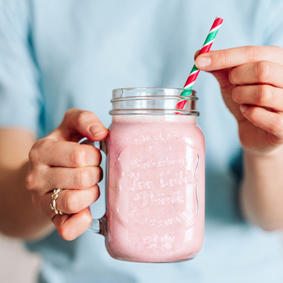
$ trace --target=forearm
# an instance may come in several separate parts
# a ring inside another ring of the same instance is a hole
[[[28,162],[16,169],[8,169],[0,168],[0,232],[8,236],[31,240],[37,239],[43,237],[52,231],[54,226],[50,220],[33,206],[30,192],[25,188],[25,180],[28,169]]]
[[[270,231],[283,229],[283,145],[271,153],[259,155],[246,152],[244,154],[244,176],[241,188],[241,203],[243,212],[246,218],[263,229]]]

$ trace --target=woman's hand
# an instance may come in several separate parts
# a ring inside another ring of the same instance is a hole
[[[266,47],[249,46],[211,52],[198,56],[195,63],[199,69],[211,72],[219,82],[223,98],[227,106],[238,122],[240,140],[244,149],[244,177],[242,181],[240,193],[240,203],[243,213],[247,219],[265,230],[270,231],[282,229],[283,210],[282,205],[283,194],[282,190],[283,182],[282,172],[283,162],[283,67],[283,49],[278,47]]]
[[[201,70],[211,72],[219,82],[224,101],[231,112],[237,120],[239,128],[239,134],[242,145],[245,150],[252,153],[265,153],[270,152],[278,148],[283,142],[283,49],[279,47],[268,46],[248,46],[224,50],[214,51],[208,53],[202,54],[196,58],[196,66]]]
[[[102,169],[100,168],[101,156],[100,151],[93,146],[84,144],[77,144],[78,141],[85,137],[93,141],[101,141],[107,136],[108,132],[96,116],[92,112],[76,109],[72,109],[67,111],[61,125],[50,134],[44,138],[36,142],[32,148],[29,155],[30,165],[29,172],[26,179],[26,185],[31,193],[34,206],[40,210],[52,220],[57,230],[64,239],[69,240],[73,240],[89,228],[92,219],[89,206],[99,198],[99,188],[97,184],[102,178]],[[53,190],[57,188],[63,189],[59,194],[56,200],[56,208],[64,213],[57,216],[51,208]]]

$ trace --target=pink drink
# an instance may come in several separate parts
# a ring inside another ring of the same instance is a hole
[[[107,209],[106,216],[107,220],[106,243],[107,250],[112,257],[123,260],[142,262],[170,262],[187,260],[195,257],[202,247],[204,230],[204,203],[205,185],[204,138],[202,133],[196,124],[196,117],[185,115],[119,115],[113,117],[113,122],[110,129],[109,136],[106,142],[108,162]]]

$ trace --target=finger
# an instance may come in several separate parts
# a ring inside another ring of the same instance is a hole
[[[195,53],[194,58],[195,61],[196,59],[200,53],[201,50],[197,50]]]
[[[202,70],[209,71],[213,71],[218,70],[235,67],[249,62],[266,61],[276,62],[283,65],[283,53],[282,48],[274,46],[244,46],[240,47],[222,50],[213,51],[199,55],[196,59],[195,63],[198,68]]]
[[[56,141],[48,139],[44,139],[37,142],[30,152],[30,161],[35,164],[42,164],[50,166],[73,167],[96,166],[100,165],[101,159],[101,152],[95,147],[91,145],[79,144],[74,142],[60,141]]]
[[[265,83],[279,87],[283,87],[283,82],[282,78],[283,70],[283,66],[277,63],[266,61],[258,61],[260,62],[249,63],[242,65],[232,69],[229,73],[229,79],[232,84],[240,85],[247,84]]]
[[[84,137],[86,137],[93,141],[100,141],[104,139],[107,135],[108,131],[105,127],[93,112],[89,111],[85,111],[78,109],[71,109],[67,111],[61,124],[54,132],[52,132],[50,136],[59,139],[67,140],[78,141]]]
[[[276,111],[283,111],[283,90],[269,85],[248,85],[244,86],[235,86],[232,92],[232,96],[233,100],[239,104],[247,104],[271,108]]]
[[[72,214],[77,213],[82,210],[86,208],[95,202],[99,198],[100,194],[99,186],[97,185],[85,190],[68,190],[64,189],[58,194],[58,198],[56,200],[56,209],[66,214]],[[41,201],[42,212],[51,218],[55,217],[55,212],[51,209],[50,204],[52,204],[52,198],[53,190],[52,192],[45,194]]]
[[[95,185],[101,181],[103,177],[103,172],[101,167],[94,166],[96,167],[87,167],[72,169],[74,168],[63,168],[55,167],[47,168],[41,171],[36,173],[34,177],[34,188],[30,189],[40,191],[39,195],[43,195],[47,192],[51,191],[55,188],[74,189],[85,190]]]
[[[252,106],[248,105],[241,105],[240,109],[243,115],[252,123],[256,126],[270,133],[276,137],[278,142],[282,142],[283,138],[283,115],[279,113],[268,111],[268,110],[261,107]]]
[[[90,226],[92,221],[92,217],[89,208],[85,208],[85,209],[75,214],[71,215],[56,215],[52,220],[55,226],[57,231],[58,231],[62,238],[68,241],[74,240],[76,238],[86,231]]]

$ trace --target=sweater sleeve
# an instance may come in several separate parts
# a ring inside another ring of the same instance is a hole
[[[16,1],[18,0],[0,0],[0,128],[22,128],[30,131],[37,135],[39,130],[41,113],[43,106],[43,99],[39,85],[39,72],[36,63],[32,46],[31,25],[31,19],[30,8],[28,0]]]

